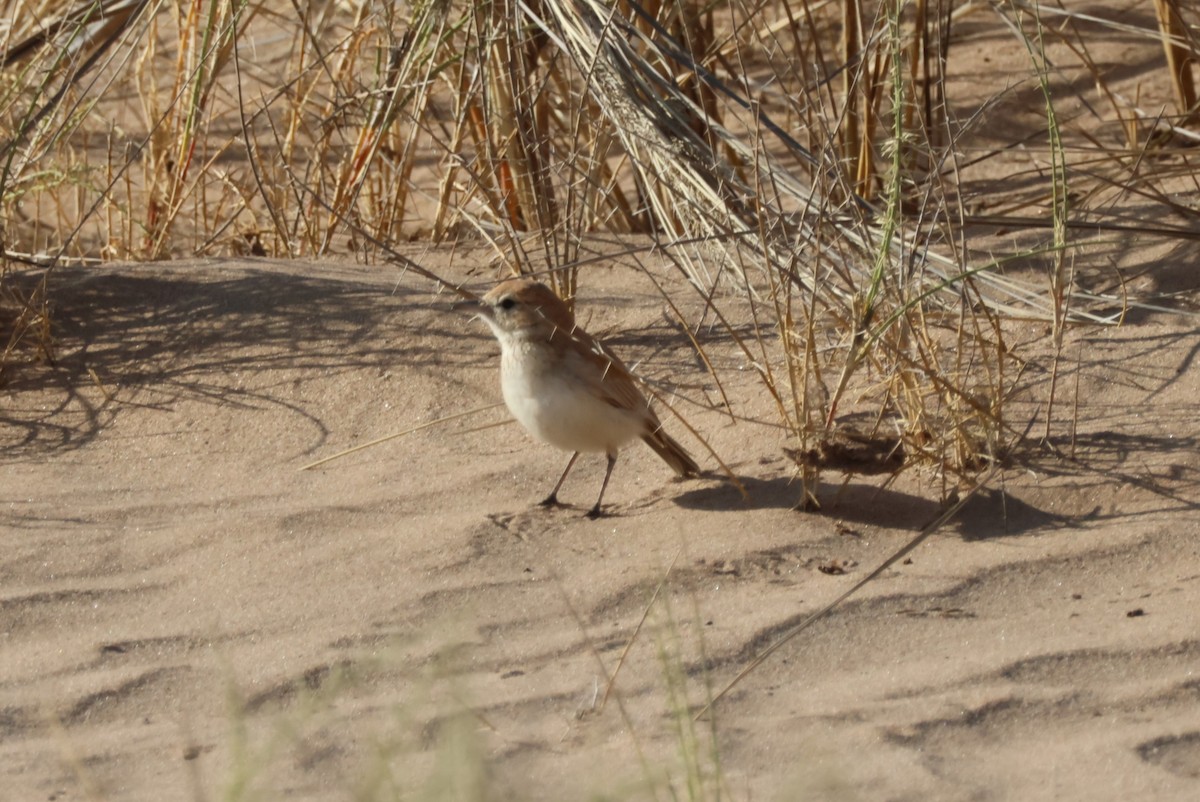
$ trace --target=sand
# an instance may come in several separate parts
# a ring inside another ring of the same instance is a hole
[[[782,632],[859,580],[940,512],[933,478],[910,473],[881,491],[884,478],[828,476],[823,512],[802,512],[778,423],[745,359],[714,336],[710,344],[743,420],[685,402],[680,407],[748,486],[748,501],[718,476],[682,482],[640,444],[623,452],[607,494],[611,517],[586,520],[604,467],[599,457],[582,461],[560,495],[566,509],[537,508],[566,461],[510,423],[501,408],[413,433],[305,472],[301,466],[375,438],[498,401],[498,349],[484,326],[457,313],[425,283],[391,268],[256,260],[64,269],[54,276],[57,364],[19,369],[4,386],[0,591],[0,798],[17,800],[346,799],[430,791],[431,797],[547,800],[687,797],[689,775],[735,799],[1005,800],[1196,799],[1200,793],[1200,370],[1200,330],[1183,319],[1146,315],[1121,328],[1070,330],[1059,386],[1078,412],[1073,434],[1067,406],[1051,434],[1066,460],[1030,445],[945,528],[820,623],[788,643],[721,700],[714,718],[692,726],[688,714]],[[644,374],[701,403],[715,390],[645,280],[628,271],[592,268],[581,283],[580,316]],[[703,450],[672,421],[667,426],[699,456]],[[1011,407],[1031,413],[1036,397]]]

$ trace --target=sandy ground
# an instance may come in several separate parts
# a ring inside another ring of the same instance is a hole
[[[690,727],[685,716],[781,632],[853,584],[938,514],[937,491],[914,476],[879,491],[879,477],[854,479],[839,497],[834,473],[822,514],[794,512],[798,494],[771,411],[742,357],[715,341],[710,344],[745,420],[681,406],[748,485],[749,501],[717,478],[680,482],[640,444],[624,453],[609,489],[610,518],[585,520],[603,469],[600,458],[581,463],[561,494],[569,509],[536,508],[566,459],[512,425],[467,431],[505,418],[500,409],[412,434],[307,472],[299,467],[362,442],[499,400],[497,347],[483,325],[449,311],[449,300],[389,268],[254,261],[121,267],[59,272],[54,283],[61,344],[56,367],[20,371],[4,388],[0,488],[0,797],[11,800],[256,798],[344,799],[476,783],[495,799],[666,798],[668,784],[685,798],[689,760],[710,778],[717,764],[733,799],[994,800],[1200,799],[1200,369],[1200,330],[1181,320],[1148,317],[1121,328],[1071,331],[1061,385],[1080,395],[1074,462],[1030,452],[969,503],[961,516],[828,618],[780,650],[720,702],[712,747],[710,723]],[[646,281],[598,267],[582,281],[581,317],[645,375],[677,382],[682,397],[702,401],[713,389]],[[606,705],[606,684],[632,640]],[[1071,444],[1065,415],[1055,443]]]

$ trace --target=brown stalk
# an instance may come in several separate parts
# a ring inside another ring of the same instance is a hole
[[[465,62],[461,62],[457,78],[453,98],[455,105],[454,121],[443,161],[445,165],[438,187],[437,202],[432,230],[432,238],[434,242],[441,242],[447,235],[452,224],[450,221],[453,211],[451,200],[459,170],[459,159],[457,155],[461,152],[467,133],[472,130],[477,123],[478,110],[471,98],[471,90],[468,83],[468,72]]]
[[[842,34],[840,54],[843,66],[842,83],[845,111],[839,131],[843,157],[849,166],[846,174],[859,175],[858,164],[864,147],[860,105],[861,91],[859,87],[863,78],[862,24],[860,0],[843,0]]]
[[[1179,125],[1185,127],[1196,121],[1199,111],[1196,90],[1191,68],[1196,59],[1193,51],[1186,46],[1192,39],[1182,19],[1179,0],[1155,0],[1155,9],[1158,21],[1169,74],[1181,117]]]
[[[327,254],[338,229],[338,221],[345,218],[366,182],[368,170],[372,167],[394,113],[402,82],[401,68],[407,53],[403,46],[389,49],[387,66],[384,75],[384,85],[377,90],[378,94],[373,108],[357,134],[354,147],[335,183],[332,206],[321,242],[316,251],[318,256]],[[342,61],[349,62],[349,50],[357,51],[362,45],[362,37],[355,37],[347,46],[347,57]]]

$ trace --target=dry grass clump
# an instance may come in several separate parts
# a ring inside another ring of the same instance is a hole
[[[1136,198],[1140,215],[1181,211],[1167,187],[1190,176],[1189,156],[1173,158],[1175,144],[1195,136],[1196,13],[1173,0],[1157,0],[1155,18],[1112,18],[1034,3],[822,2],[743,4],[604,2],[231,3],[8,2],[0,87],[3,169],[0,175],[0,221],[7,260],[45,265],[84,259],[157,259],[230,253],[302,258],[338,253],[374,261],[397,239],[483,237],[514,272],[550,264],[556,289],[573,298],[590,238],[602,232],[647,235],[687,279],[719,334],[687,320],[699,350],[711,335],[736,339],[785,425],[809,504],[821,469],[844,438],[884,444],[906,464],[932,465],[953,485],[1002,455],[1026,423],[1012,424],[1006,406],[1023,374],[1005,341],[1002,317],[1020,314],[1050,320],[1057,343],[1070,321],[1114,322],[1128,306],[1126,288],[1077,274],[1073,262],[1085,237],[1094,249],[1138,224],[1118,216]],[[1177,108],[1149,114],[1099,67],[1091,51],[1108,37],[1161,42],[1162,64],[1140,80],[1160,82]],[[1019,45],[1026,55],[991,86],[955,74],[960,37]],[[999,226],[1019,233],[1000,255],[984,257],[974,239]],[[1011,263],[1045,266],[1045,281],[1014,278],[1000,268]],[[1016,114],[1005,130],[986,131],[1006,105]],[[1191,236],[1186,226],[1157,226],[1163,238]],[[750,334],[724,323],[736,315],[755,321]],[[1028,154],[1027,167],[1010,167],[1015,152]],[[870,422],[847,432],[851,412]]]

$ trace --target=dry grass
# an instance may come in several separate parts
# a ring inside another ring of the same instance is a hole
[[[1049,320],[1057,339],[1071,321],[1115,322],[1130,305],[1124,285],[1081,279],[1073,267],[1083,242],[1094,248],[1161,213],[1185,216],[1184,225],[1157,225],[1164,241],[1193,237],[1194,214],[1171,195],[1190,180],[1190,156],[1177,150],[1195,134],[1196,13],[1171,0],[1156,2],[1157,18],[1110,19],[1027,3],[776,2],[771,5],[634,2],[356,4],[259,2],[170,4],[154,1],[8,3],[0,93],[4,364],[51,352],[45,290],[19,291],[10,274],[70,262],[236,254],[301,258],[335,255],[386,261],[397,240],[484,238],[510,272],[545,270],[562,295],[573,298],[594,236],[641,234],[672,261],[707,308],[701,319],[683,319],[684,298],[664,296],[701,351],[712,336],[737,339],[786,430],[804,486],[800,504],[816,504],[816,482],[851,413],[870,421],[851,436],[894,445],[904,464],[933,466],[947,493],[1005,454],[1027,423],[1010,421],[1006,404],[1020,387],[1024,367],[1005,340],[1003,317],[1020,314]],[[1177,108],[1149,114],[1099,67],[1091,52],[1110,37],[1161,45],[1162,64],[1138,80],[1159,82]],[[1029,58],[992,87],[957,76],[959,40],[966,37],[1019,43]],[[983,135],[996,110],[1032,88],[1041,98],[1040,118]],[[1044,281],[1005,274],[1011,263],[1046,266]],[[999,252],[989,230],[1001,226],[1018,233]],[[736,313],[756,321],[750,334],[724,323]],[[1030,154],[1027,169],[1006,166],[1014,150]]]

